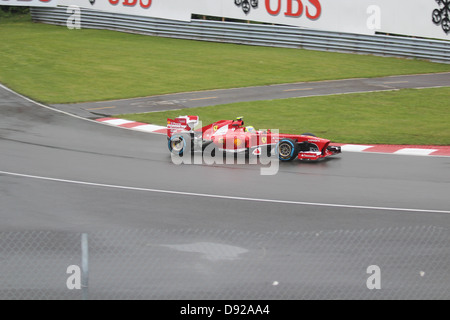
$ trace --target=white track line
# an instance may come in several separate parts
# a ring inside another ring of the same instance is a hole
[[[420,209],[383,207],[365,206],[341,204],[320,203],[284,200],[268,199],[229,196],[212,194],[196,193],[179,191],[145,188],[135,187],[115,185],[88,182],[55,178],[8,172],[4,171],[0,171],[0,175],[4,175],[41,180],[73,184],[99,187],[134,191],[158,193],[170,194],[186,196],[222,199],[259,202],[297,205],[331,207],[359,209],[392,211],[436,213],[446,214],[450,214],[450,211],[444,210]]]
[[[0,83],[0,88],[1,88],[9,92],[14,94],[23,99],[36,105],[49,110],[76,118],[82,120],[106,126],[111,126],[113,125],[107,123],[89,119],[57,109],[43,104],[33,100],[25,96],[20,94],[9,88]],[[114,125],[113,127],[122,129],[127,130],[134,130],[133,128],[119,127],[121,126]]]
[[[7,87],[2,84],[0,84],[0,88],[1,88],[11,93],[12,93],[25,100],[32,103],[44,108],[63,114],[79,119],[95,123],[102,123],[97,121],[81,117],[64,111],[54,108],[50,107],[38,102],[18,93]]]

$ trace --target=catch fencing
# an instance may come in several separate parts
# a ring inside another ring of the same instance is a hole
[[[84,233],[40,230],[0,232],[0,300],[47,300],[51,299],[78,300],[86,299],[97,300],[147,299],[156,300],[253,300],[354,299],[358,300],[395,299],[450,299],[450,229],[432,226],[414,226],[375,229],[292,232],[279,231],[267,232],[244,231],[233,229],[115,229]],[[372,266],[380,267],[380,288],[370,288]],[[74,288],[78,280],[79,288]]]

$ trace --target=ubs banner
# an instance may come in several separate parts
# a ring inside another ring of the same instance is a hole
[[[373,34],[377,32],[450,40],[450,0],[0,0],[0,5],[53,6],[64,6],[75,5],[81,7],[111,12],[186,21],[190,20],[192,14],[206,15],[256,21],[330,31],[345,32],[363,34]]]

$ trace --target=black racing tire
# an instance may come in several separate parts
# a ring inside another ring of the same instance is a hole
[[[187,139],[188,138],[180,134],[175,134],[168,139],[168,147],[170,152],[182,156],[186,150],[187,144],[188,144]]]
[[[276,147],[276,152],[280,161],[291,161],[295,159],[298,155],[298,145],[296,141],[292,139],[283,139],[281,140],[280,140]]]

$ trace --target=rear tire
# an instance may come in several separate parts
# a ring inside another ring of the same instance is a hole
[[[168,145],[169,151],[175,154],[182,156],[185,151],[187,145],[186,140],[182,135],[176,134],[177,135],[173,135],[168,141]]]
[[[298,155],[298,145],[295,140],[289,139],[282,139],[277,145],[276,150],[278,157],[280,161],[291,161],[295,159]]]

